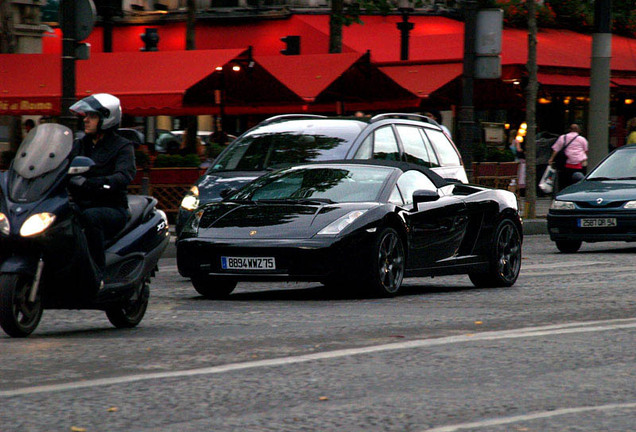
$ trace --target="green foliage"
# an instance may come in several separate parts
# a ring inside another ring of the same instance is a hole
[[[206,155],[209,159],[213,159],[221,153],[226,146],[215,143],[211,143],[207,146],[206,151]]]
[[[495,6],[501,8],[504,12],[504,26],[518,28],[527,28],[528,14],[525,0],[495,0]],[[536,11],[537,25],[540,27],[554,27],[556,22],[554,21],[556,16],[553,10],[545,4],[542,5],[536,4]]]
[[[550,8],[554,11],[559,27],[563,27],[578,31],[588,31],[592,28],[594,15],[593,4],[578,0],[546,0],[546,2]]]
[[[148,154],[140,150],[136,150],[135,153],[135,161],[137,168],[145,168],[149,166],[150,160]]]
[[[188,154],[184,156],[178,155],[159,154],[155,160],[153,165],[155,168],[176,167],[198,167],[201,162],[199,156],[195,154]]]
[[[512,152],[508,147],[502,148],[497,147],[493,146],[487,146],[483,143],[476,146],[473,152],[473,161],[478,162],[507,162],[514,161],[515,158]]]

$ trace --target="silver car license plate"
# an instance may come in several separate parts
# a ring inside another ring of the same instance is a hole
[[[276,269],[274,257],[239,257],[221,256],[221,265],[222,269],[231,270],[272,270]]]
[[[583,218],[578,220],[578,226],[584,228],[612,227],[617,226],[617,222],[616,218]]]

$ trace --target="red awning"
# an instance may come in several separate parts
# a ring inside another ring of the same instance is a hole
[[[630,88],[630,90],[636,90],[636,77],[631,78],[631,77],[614,77],[610,79],[612,83],[620,87],[623,87]]]
[[[179,114],[192,110],[184,104],[184,96],[187,90],[203,81],[214,72],[216,67],[221,67],[241,57],[245,50],[232,48],[231,50],[195,51],[94,53],[89,60],[76,62],[76,96],[80,98],[96,93],[111,93],[120,98],[125,113],[135,115]],[[9,115],[41,114],[50,115],[60,115],[61,81],[61,59],[59,55],[25,54],[0,54],[0,114]]]
[[[432,93],[461,75],[463,66],[461,63],[445,63],[441,64],[415,64],[401,65],[381,66],[380,70],[386,74],[402,86],[414,94],[421,98],[427,98]]]
[[[371,109],[380,109],[379,106],[388,106],[396,108],[417,107],[418,98],[370,62],[368,54],[350,53],[328,54],[285,56],[258,56],[253,59],[281,82],[311,105],[312,111],[319,110],[321,106],[328,106],[333,103],[340,104],[335,111],[347,111]],[[329,108],[333,111],[333,105]],[[341,106],[346,103],[346,107]]]
[[[538,72],[537,77],[538,82],[543,86],[575,87],[583,87],[590,88],[590,77],[588,76],[569,75],[561,74],[539,73]]]
[[[255,61],[295,93],[308,102],[313,102],[315,98],[363,56],[359,53],[299,55],[289,56],[255,56]]]

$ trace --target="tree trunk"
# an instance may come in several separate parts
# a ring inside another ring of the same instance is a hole
[[[342,53],[342,22],[343,4],[343,0],[332,0],[331,5],[330,24],[329,47],[329,53]]]
[[[528,58],[527,62],[528,80],[528,85],[526,91],[526,121],[528,125],[526,137],[526,147],[525,151],[526,159],[526,185],[525,198],[524,217],[528,219],[532,219],[536,217],[536,107],[538,87],[537,76],[537,31],[536,8],[535,0],[529,0],[526,2],[528,10]]]
[[[187,0],[187,12],[186,35],[186,50],[195,50],[195,32],[196,10],[195,0]],[[185,134],[185,153],[197,153],[197,137],[198,131],[197,116],[188,116],[186,121]]]

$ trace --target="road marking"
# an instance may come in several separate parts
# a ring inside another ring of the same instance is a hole
[[[481,341],[491,341],[555,335],[584,333],[636,328],[636,318],[572,323],[498,331],[476,333],[432,339],[426,339],[339,350],[262,360],[228,364],[209,367],[185,370],[139,374],[117,377],[87,380],[57,384],[27,387],[0,391],[0,397],[8,397],[62,391],[74,390],[93,387],[128,383],[149,380],[156,380],[226,373],[241,370],[272,367],[359,355],[399,350],[412,349]]]
[[[462,430],[480,428],[503,425],[546,418],[563,415],[584,413],[591,411],[605,411],[636,408],[636,403],[615,403],[605,405],[558,409],[554,410],[510,417],[506,417],[498,419],[493,419],[468,423],[459,424],[439,427],[424,430],[423,432],[454,432]]]

